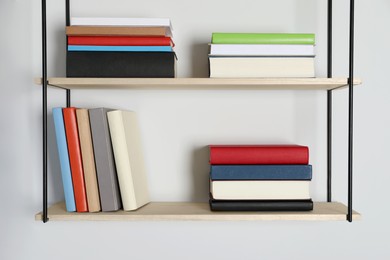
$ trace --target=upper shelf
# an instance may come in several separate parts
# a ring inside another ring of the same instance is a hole
[[[348,78],[59,78],[48,78],[48,85],[55,87],[66,89],[161,89],[184,90],[209,89],[225,89],[248,90],[327,90],[343,88],[348,86]],[[361,79],[354,78],[354,85],[361,85]],[[34,81],[41,86],[42,79],[38,78]]]

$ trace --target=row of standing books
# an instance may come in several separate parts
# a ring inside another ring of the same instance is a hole
[[[296,145],[211,145],[210,148],[210,208],[214,211],[308,211],[313,209],[313,204],[310,194],[309,187],[312,176],[312,166],[308,164],[309,156],[308,151],[308,147]]]
[[[241,78],[266,77],[315,77],[314,60],[314,52],[315,38],[314,34],[280,33],[213,33],[209,51],[210,77],[215,78],[219,78],[223,77],[228,78],[234,77]]]
[[[114,211],[121,209],[128,210],[134,210],[150,202],[146,174],[140,138],[140,132],[135,112],[116,110],[104,108],[87,109],[73,108],[59,108],[53,108],[53,116],[63,184],[67,211],[87,212]]]
[[[67,77],[145,77],[156,78],[175,77],[176,71],[176,56],[173,47],[172,32],[173,30],[169,19],[157,18],[91,18],[71,17],[71,25],[66,28],[66,32],[68,41],[67,58]]]

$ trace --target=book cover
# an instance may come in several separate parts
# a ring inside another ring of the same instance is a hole
[[[210,164],[215,165],[233,165],[237,164],[239,165],[246,164],[250,165],[255,164],[264,164],[268,165],[279,164],[308,164],[309,160],[309,149],[307,146],[295,145],[209,145],[210,153]]]
[[[112,146],[107,119],[107,113],[111,109],[103,108],[88,109],[89,114],[92,137],[93,148],[95,157],[96,168],[100,197],[101,207],[102,211],[114,211],[118,210],[122,207],[118,182]]]
[[[312,180],[312,165],[212,165],[211,167],[210,176],[211,180]]]
[[[176,58],[174,52],[107,52],[103,51],[99,52],[86,51],[68,52],[67,53],[67,77],[111,77],[115,78],[126,77],[133,77],[164,78],[170,78],[175,77],[176,68],[175,70]]]
[[[284,200],[292,199],[296,200],[301,199],[310,199],[309,188],[310,181],[303,180],[305,181],[298,180],[290,181],[278,180],[274,181],[270,180],[240,181],[232,180],[226,181],[210,181],[210,190],[213,199],[220,200]]]
[[[95,163],[95,159],[93,151],[90,125],[89,118],[88,109],[76,109],[76,113],[77,123],[79,134],[81,153],[83,168],[84,171],[85,187],[87,195],[88,206],[89,212],[97,212],[101,210],[100,206],[100,202],[98,186],[96,172]]]
[[[253,77],[288,77],[292,78],[301,77],[315,77],[314,66],[314,58],[300,57],[246,57],[209,56],[210,68],[210,78],[225,78],[244,77],[248,78]]]
[[[68,45],[86,45],[109,46],[170,46],[174,47],[174,44],[170,37],[147,37],[125,36],[68,36]]]
[[[135,112],[115,110],[107,113],[111,138],[116,165],[120,189],[123,206],[124,211],[135,210],[150,202],[145,165],[143,155],[140,130]]]
[[[209,199],[210,209],[213,211],[308,211],[313,210],[313,203],[311,199],[305,200],[217,200]]]
[[[63,108],[63,114],[66,136],[72,177],[74,192],[76,207],[77,212],[88,212],[87,196],[85,186],[84,174],[83,169],[81,155],[80,144],[76,116],[76,108],[71,107],[69,108]]]
[[[315,45],[315,34],[309,33],[212,33],[212,43],[215,44],[300,44]]]
[[[86,45],[68,45],[68,51],[112,51],[133,52],[172,52],[173,50],[171,46],[106,46]]]
[[[169,29],[165,27],[126,27],[104,26],[66,26],[66,35],[71,36],[162,36],[173,37]]]
[[[299,56],[303,56],[314,57],[314,45],[292,44],[210,44],[210,55],[213,56]]]
[[[57,146],[59,157],[61,172],[65,200],[66,208],[68,212],[72,212],[76,211],[76,209],[72,179],[69,159],[67,143],[66,139],[65,128],[63,118],[62,108],[58,107],[52,109]]]

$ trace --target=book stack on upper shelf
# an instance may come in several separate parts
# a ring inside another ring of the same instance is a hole
[[[310,196],[309,187],[310,181],[312,177],[312,167],[308,163],[308,147],[296,145],[210,145],[210,162],[211,166],[210,177],[210,209],[216,211],[307,211],[313,209],[313,203]]]
[[[210,77],[214,78],[227,77],[249,78],[254,77],[315,77],[314,62],[314,50],[315,38],[314,34],[263,33],[213,33],[209,56],[210,72]]]
[[[166,78],[175,77],[176,71],[176,57],[173,49],[172,32],[172,27],[169,19],[157,18],[83,18],[75,17],[71,19],[71,26],[66,26],[66,33],[68,37],[67,62],[67,77],[111,77],[115,78],[130,77],[135,77]]]
[[[113,110],[105,108],[87,109],[72,108],[54,108],[53,113],[55,130],[59,155],[67,211],[87,212],[114,211],[121,209],[123,204],[123,210],[134,210],[149,202],[149,196],[145,169],[136,114],[130,111]]]

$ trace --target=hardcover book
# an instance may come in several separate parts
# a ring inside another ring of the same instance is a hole
[[[63,118],[62,108],[58,107],[52,109],[57,145],[59,157],[61,172],[62,180],[64,191],[65,200],[66,208],[68,212],[72,212],[76,211],[76,208],[72,180],[67,143]]]
[[[210,164],[215,165],[234,165],[236,164],[241,165],[264,164],[268,165],[279,164],[308,164],[309,160],[309,149],[307,146],[293,145],[209,145],[210,153]]]
[[[211,44],[210,49],[210,55],[213,56],[301,56],[314,57],[314,45],[292,44]]]
[[[315,34],[299,33],[212,33],[212,43],[215,44],[298,44],[315,45]]]
[[[214,211],[308,211],[313,210],[313,203],[311,199],[305,200],[216,200],[210,199],[209,201],[211,210]]]
[[[79,137],[78,132],[77,122],[76,115],[76,108],[71,107],[69,108],[63,108],[63,114],[66,136],[68,148],[70,164],[71,169],[74,192],[76,207],[77,212],[88,212],[87,196],[85,186],[84,173],[82,163]]]
[[[118,110],[109,112],[107,114],[112,142],[118,177],[122,201],[124,210],[134,210],[150,202],[145,165],[143,155],[140,130],[135,112]]]
[[[66,26],[66,35],[71,36],[162,36],[173,37],[169,29],[170,28],[162,27],[126,27],[104,26]]]
[[[79,51],[73,52],[67,51],[67,77],[110,77],[114,78],[131,77],[137,77],[142,78],[146,77],[155,78],[171,78],[175,77],[176,71],[176,58],[174,52],[132,52],[88,51]]]
[[[310,181],[304,180],[305,181],[297,180],[292,181],[276,180],[278,181],[267,180],[243,181],[230,180],[226,181],[210,181],[210,189],[213,199],[220,200],[289,200],[310,199],[309,188]]]
[[[126,36],[68,36],[68,45],[86,45],[109,46],[170,46],[174,47],[174,43],[172,42],[171,37],[148,37]]]
[[[88,109],[76,109],[77,124],[79,133],[80,144],[83,169],[84,173],[85,183],[85,187],[87,195],[88,206],[89,212],[97,212],[101,210],[96,171],[95,164],[95,159],[93,151],[92,140],[89,118]]]
[[[210,175],[211,180],[312,180],[312,165],[212,165]]]
[[[68,51],[107,51],[138,52],[172,52],[173,50],[171,46],[107,46],[87,45],[68,45]]]
[[[314,66],[314,58],[302,57],[247,57],[209,56],[210,66],[210,78],[220,78],[247,77],[245,78],[254,77],[291,77],[315,77]]]
[[[112,147],[107,118],[107,112],[112,110],[105,108],[96,108],[94,109],[89,109],[89,114],[92,137],[95,159],[97,176],[100,196],[100,199],[102,211],[114,211],[118,210],[122,207],[118,182],[114,157]]]

